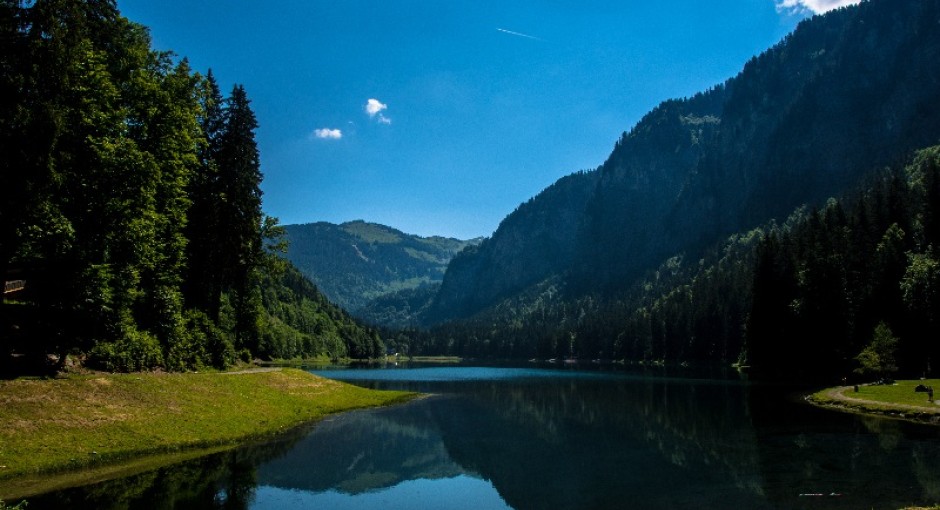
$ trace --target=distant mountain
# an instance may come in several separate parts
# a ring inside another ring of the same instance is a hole
[[[747,63],[740,74],[706,92],[660,104],[619,139],[609,157],[598,169],[563,178],[509,215],[490,239],[455,257],[428,312],[429,323],[437,324],[474,315],[497,306],[515,306],[520,314],[534,308],[524,303],[508,304],[511,298],[529,295],[541,300],[543,294],[526,291],[546,281],[561,282],[550,286],[572,299],[589,294],[612,295],[623,292],[666,259],[682,253],[696,258],[708,247],[731,234],[783,217],[803,203],[816,203],[848,190],[869,172],[905,161],[914,150],[937,143],[940,135],[940,0],[872,0],[805,20],[780,43]]]
[[[387,226],[361,221],[354,221],[338,225],[325,222],[285,226],[289,243],[287,257],[305,275],[312,280],[329,299],[354,314],[374,300],[399,291],[415,291],[424,287],[439,284],[450,260],[465,247],[474,245],[481,240],[461,240],[436,236],[424,237],[407,234]]]

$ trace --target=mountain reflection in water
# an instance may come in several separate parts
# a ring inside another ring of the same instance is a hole
[[[568,509],[661,508],[891,508],[940,502],[940,445],[938,429],[891,421],[832,413],[789,401],[780,389],[734,381],[681,379],[592,372],[518,370],[451,367],[394,371],[340,371],[327,374],[366,386],[424,391],[434,396],[396,407],[347,413],[265,444],[254,445],[122,479],[30,498],[30,510],[41,508],[461,508]]]

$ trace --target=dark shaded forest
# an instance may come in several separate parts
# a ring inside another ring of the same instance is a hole
[[[384,352],[376,332],[365,329],[327,301],[297,271],[278,258],[283,229],[261,211],[261,170],[255,134],[258,125],[245,89],[237,84],[225,98],[210,70],[204,75],[191,69],[186,59],[152,49],[147,29],[122,17],[113,0],[3,0],[0,7],[0,166],[3,198],[0,202],[0,272],[6,285],[0,318],[0,372],[58,370],[72,354],[85,358],[90,366],[111,370],[223,368],[240,359],[326,355],[370,357]]]
[[[760,372],[842,376],[861,369],[867,377],[896,373],[924,375],[936,336],[934,195],[931,168],[935,149],[913,155],[940,142],[940,31],[940,2],[872,0],[806,19],[782,41],[745,64],[739,75],[693,97],[664,101],[624,134],[599,169],[565,176],[506,217],[492,237],[456,256],[427,306],[402,301],[431,332],[418,333],[413,347],[422,352],[517,358],[619,360],[665,363],[721,362],[747,365]]]
[[[638,361],[652,364],[717,362],[750,366],[754,371],[777,376],[852,376],[853,372],[869,376],[886,375],[867,370],[859,355],[873,342],[878,325],[886,326],[897,342],[891,354],[900,373],[909,376],[931,375],[940,351],[940,228],[940,146],[920,151],[908,167],[875,173],[842,199],[831,198],[820,208],[799,207],[782,223],[773,222],[731,237],[709,249],[701,258],[671,257],[618,298],[597,294],[565,300],[560,281],[546,282],[527,295],[503,303],[466,321],[452,322],[416,335],[411,351],[485,357]]]

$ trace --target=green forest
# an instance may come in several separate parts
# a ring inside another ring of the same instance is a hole
[[[147,28],[123,18],[111,0],[6,0],[0,3],[0,169],[4,183],[0,205],[0,272],[6,287],[0,314],[0,373],[57,371],[71,359],[109,371],[223,369],[243,359],[378,358],[390,349],[416,355],[455,355],[474,358],[616,360],[658,364],[720,363],[776,376],[874,377],[931,375],[940,357],[940,218],[940,148],[926,148],[940,141],[940,69],[933,65],[940,41],[931,24],[940,14],[938,0],[897,4],[878,0],[806,20],[780,43],[747,63],[739,75],[701,94],[664,102],[621,137],[603,166],[564,177],[506,217],[491,238],[470,243],[452,259],[438,285],[444,261],[465,243],[437,238],[403,241],[398,231],[357,222],[320,252],[342,252],[357,264],[337,262],[328,267],[341,290],[364,294],[378,273],[392,282],[361,314],[390,329],[366,326],[332,303],[287,259],[285,229],[263,212],[257,122],[246,88],[235,84],[225,96],[211,71],[194,71],[184,57],[153,50]],[[372,262],[384,257],[397,263],[398,272]],[[428,242],[442,252],[422,252]]]
[[[228,366],[240,359],[310,356],[372,357],[384,352],[377,333],[360,325],[329,302],[278,254],[284,251],[282,226],[262,212],[260,159],[254,135],[258,126],[246,89],[236,84],[225,98],[211,72],[194,72],[185,58],[152,49],[147,28],[123,18],[112,0],[4,0],[0,5],[0,161],[3,199],[0,203],[0,274],[9,285],[0,314],[0,372],[60,370],[71,355],[79,355],[92,367],[116,371],[153,369],[182,370]]]
[[[748,366],[756,372],[774,376],[879,377],[899,372],[908,376],[936,375],[931,365],[940,359],[940,247],[940,145],[918,152],[911,165],[870,175],[859,189],[817,208],[800,207],[781,223],[773,222],[744,233],[736,234],[708,249],[701,258],[671,257],[628,290],[616,296],[596,294],[566,300],[559,280],[546,282],[526,294],[464,321],[454,321],[425,332],[417,331],[413,352],[516,358],[573,358],[597,360],[631,360],[654,364],[710,362]],[[866,360],[877,346],[877,331],[893,339],[892,349],[876,351],[884,360]]]
[[[784,40],[748,61],[738,75],[691,97],[663,101],[620,137],[605,162],[594,170],[577,172],[559,180],[509,214],[490,238],[454,257],[437,292],[427,305],[399,303],[421,314],[412,352],[524,359],[620,360],[653,364],[734,364],[777,377],[878,377],[930,375],[937,336],[936,148],[940,138],[940,32],[934,29],[940,14],[939,1],[898,2],[873,0],[803,20]]]
[[[318,288],[334,302],[358,317],[369,318],[378,315],[373,311],[382,305],[377,305],[399,291],[406,293],[423,292],[427,287],[439,284],[450,260],[466,246],[474,244],[479,240],[466,241],[436,236],[424,237],[407,234],[390,227],[358,220],[337,225],[325,222],[284,226],[289,244],[285,257],[317,284]]]

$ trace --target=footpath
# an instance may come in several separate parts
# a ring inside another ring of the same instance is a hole
[[[887,417],[932,424],[940,424],[940,404],[936,401],[925,401],[923,405],[917,405],[873,400],[851,396],[855,394],[853,386],[839,386],[821,391],[807,396],[805,400],[810,403],[817,406],[841,411]]]

